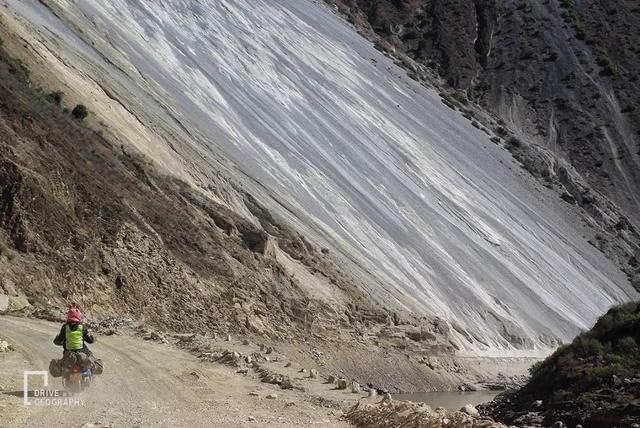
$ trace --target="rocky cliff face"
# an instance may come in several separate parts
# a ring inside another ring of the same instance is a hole
[[[481,69],[488,66],[487,57],[491,49],[499,11],[496,0],[424,0],[402,1],[374,0],[338,0],[334,2],[353,17],[359,15],[360,22],[370,25],[374,32],[383,36],[414,58],[424,63],[438,68],[452,86],[466,88],[476,84]]]
[[[521,171],[521,163],[492,141],[488,130],[449,109],[435,90],[421,85],[318,2],[286,0],[126,1],[6,0],[0,28],[6,47],[29,64],[33,81],[51,91],[63,91],[65,107],[81,102],[90,107],[86,125],[98,130],[113,147],[145,154],[162,173],[153,176],[144,163],[124,163],[141,183],[126,182],[127,173],[105,183],[108,173],[89,175],[84,181],[65,174],[61,180],[50,179],[46,167],[76,159],[75,167],[89,163],[91,152],[59,159],[57,146],[47,145],[37,169],[22,168],[20,177],[34,171],[48,179],[33,190],[48,195],[56,187],[101,184],[73,197],[59,215],[40,219],[43,209],[36,209],[22,229],[35,231],[25,246],[10,234],[16,257],[41,255],[37,242],[45,242],[46,257],[56,257],[65,247],[64,234],[77,229],[88,235],[86,249],[98,248],[105,254],[85,255],[91,263],[86,300],[101,299],[111,310],[118,302],[164,323],[192,300],[197,302],[190,314],[213,323],[219,301],[225,322],[238,328],[262,329],[281,338],[289,322],[296,330],[329,337],[335,326],[349,326],[350,335],[381,343],[382,337],[415,354],[435,349],[489,355],[541,354],[586,327],[609,306],[638,296],[621,273],[588,243],[590,229],[579,221],[579,209]],[[61,272],[40,272],[40,283],[55,282],[50,292],[42,293],[30,281],[19,286],[33,298],[41,294],[58,303],[66,300],[59,287]],[[444,36],[428,48],[453,64],[469,61],[468,51],[447,52],[457,39]],[[557,162],[541,162],[583,202],[581,182]],[[100,207],[103,199],[115,207],[111,222],[94,220],[105,210],[93,209],[92,216],[78,217],[85,205]],[[431,30],[459,28],[442,4]],[[184,292],[171,294],[165,278],[175,259],[181,268],[170,284],[187,283]],[[479,79],[466,71],[454,79],[457,85],[471,85]],[[101,194],[100,188],[119,190],[96,201],[83,195]],[[474,10],[478,21],[494,19],[479,6]],[[57,228],[66,232],[45,240],[36,239]],[[471,52],[483,52],[483,42],[473,41]],[[7,231],[18,220],[7,213]],[[101,296],[102,284],[113,285],[105,296]],[[524,144],[511,144],[529,157]],[[102,233],[114,238],[103,246]],[[632,230],[623,222],[619,234]],[[115,203],[121,192],[127,204]],[[166,297],[175,301],[164,311]],[[475,26],[458,29],[473,34]],[[30,204],[28,195],[16,200]]]
[[[577,193],[575,185],[560,186],[560,192],[572,193],[571,203],[581,204],[601,230],[598,247],[624,247],[621,251],[603,248],[639,284],[638,262],[640,237],[637,232],[640,221],[640,48],[640,8],[635,1],[551,1],[441,0],[419,1],[357,0],[328,0],[368,35],[377,34],[419,62],[437,70],[449,86],[463,91],[469,99],[484,107],[499,120],[501,130],[508,129],[526,142],[543,147],[548,155],[566,162],[573,172],[570,176],[582,183]],[[536,154],[531,158],[521,151],[519,159],[529,164],[536,161]],[[624,228],[626,236],[622,236],[612,227]],[[553,168],[545,173],[556,176]],[[603,210],[612,214],[602,216]]]

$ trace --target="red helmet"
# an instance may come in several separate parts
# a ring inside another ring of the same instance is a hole
[[[80,323],[82,320],[83,316],[80,307],[76,305],[69,308],[67,314],[67,322],[72,323]]]

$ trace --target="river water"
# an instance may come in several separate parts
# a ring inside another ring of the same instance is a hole
[[[406,400],[416,402],[424,402],[434,409],[438,407],[443,407],[449,410],[458,410],[466,404],[478,405],[492,400],[500,391],[485,391],[461,392],[456,391],[450,392],[431,392],[417,393],[397,394],[392,397],[397,400]]]

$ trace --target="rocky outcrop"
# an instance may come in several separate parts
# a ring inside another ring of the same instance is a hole
[[[463,412],[453,412],[447,411],[443,408],[432,409],[423,403],[397,402],[384,401],[378,404],[366,404],[359,402],[346,413],[345,419],[355,427],[370,428],[380,428],[394,426],[407,426],[421,428],[447,426],[453,427],[484,428],[507,428],[503,424],[495,422],[489,418],[470,414]]]
[[[458,87],[469,87],[476,83],[481,68],[487,66],[487,57],[491,49],[492,37],[495,29],[498,12],[497,0],[475,0],[471,2],[466,0],[403,1],[369,0],[327,0],[347,14],[354,23],[370,26],[371,30],[385,38],[415,59],[438,69],[450,85]]]
[[[619,207],[597,190],[593,188],[585,178],[567,161],[556,156],[549,150],[540,146],[520,142],[516,144],[507,144],[507,148],[511,151],[514,157],[521,162],[524,168],[540,180],[547,187],[555,189],[566,203],[580,206],[583,220],[593,231],[593,235],[589,238],[589,242],[614,261],[625,272],[636,289],[640,291],[640,282],[633,280],[640,275],[640,231],[622,211]]]
[[[9,352],[14,350],[11,344],[10,344],[6,341],[0,340],[0,353],[2,353]]]

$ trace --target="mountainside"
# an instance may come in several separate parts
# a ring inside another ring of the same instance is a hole
[[[177,331],[248,331],[278,338],[303,336],[313,322],[318,329],[326,322],[332,326],[349,324],[349,305],[358,304],[357,317],[386,319],[389,315],[351,287],[330,259],[272,217],[270,232],[277,237],[281,250],[280,258],[295,257],[303,264],[321,270],[334,289],[331,293],[342,296],[343,311],[329,311],[310,300],[305,288],[277,262],[273,240],[262,229],[200,193],[178,179],[160,174],[146,161],[123,147],[115,147],[100,135],[86,128],[41,93],[26,85],[21,66],[0,53],[0,222],[2,229],[0,236],[0,288],[14,310],[40,311],[40,315],[57,317],[56,305],[64,307],[65,302],[78,302],[94,317],[131,314],[141,321]],[[256,210],[262,209],[250,195],[246,195],[246,204]]]
[[[571,426],[581,424],[585,427],[627,427],[640,422],[640,330],[640,303],[632,303],[611,309],[600,319],[591,330],[580,335],[569,345],[561,347],[549,358],[533,367],[531,371],[532,376],[527,385],[517,392],[509,394],[488,406],[487,410],[503,422],[536,426],[548,426],[559,420]]]
[[[420,63],[437,70],[448,86],[461,91],[456,97],[468,98],[491,112],[498,120],[496,131],[508,130],[535,147],[519,151],[516,155],[534,175],[565,193],[567,201],[580,205],[601,229],[598,238],[591,241],[620,266],[640,287],[640,196],[640,43],[640,6],[633,0],[591,1],[461,0],[328,0],[371,39],[379,36]],[[565,161],[580,174],[579,187],[571,183],[558,165]]]
[[[356,279],[348,274],[333,254],[310,244],[245,192],[243,202],[270,233],[179,179],[161,173],[148,161],[122,147],[114,145],[76,116],[80,108],[66,109],[57,103],[66,97],[59,93],[45,93],[27,81],[28,70],[22,63],[11,58],[0,48],[0,291],[0,312],[61,322],[68,302],[81,303],[93,331],[113,336],[137,323],[147,339],[162,340],[165,333],[188,339],[188,348],[197,355],[210,351],[213,342],[233,346],[231,342],[221,340],[229,334],[244,353],[247,336],[261,343],[277,346],[301,364],[359,379],[361,383],[396,391],[455,388],[464,382],[509,381],[504,373],[519,374],[530,359],[506,359],[479,370],[453,355],[455,346],[446,321],[392,312],[366,295]],[[42,347],[37,350],[42,369],[55,348],[49,338],[43,342],[37,334],[24,335],[13,329],[2,333]],[[20,366],[10,359],[1,367],[22,383]],[[209,190],[224,193],[234,186],[227,184],[224,189],[210,186]],[[39,335],[55,334],[56,328],[38,331]],[[74,416],[85,418],[94,407]],[[6,351],[6,342],[0,341],[0,352]],[[135,378],[127,377],[129,383],[140,383]],[[23,364],[37,364],[32,358]]]
[[[581,221],[580,207],[566,203],[523,171],[509,153],[491,142],[487,134],[444,105],[436,91],[422,86],[322,5],[309,1],[129,1],[7,0],[0,13],[6,48],[25,62],[33,80],[47,91],[64,91],[63,103],[84,102],[91,112],[87,122],[115,147],[123,146],[123,155],[139,151],[162,171],[149,178],[143,161],[123,163],[128,169],[111,178],[90,162],[91,150],[71,168],[96,172],[78,182],[91,187],[81,198],[64,196],[69,178],[57,182],[46,158],[35,168],[23,168],[13,180],[34,174],[62,207],[58,216],[43,217],[42,208],[27,209],[18,222],[9,210],[2,224],[21,261],[33,258],[41,263],[67,250],[81,264],[101,256],[82,253],[107,239],[106,267],[76,280],[89,287],[83,297],[90,302],[104,287],[125,290],[147,261],[145,257],[124,276],[116,274],[108,252],[127,245],[128,236],[138,237],[135,247],[160,255],[161,274],[148,274],[127,292],[108,291],[101,306],[121,304],[132,313],[139,309],[154,320],[169,322],[174,313],[155,314],[166,295],[166,258],[179,261],[179,275],[189,286],[175,297],[174,307],[198,302],[188,316],[206,325],[218,316],[209,307],[228,311],[232,320],[256,315],[270,326],[281,337],[294,318],[309,320],[304,309],[314,305],[316,314],[330,314],[317,332],[303,321],[301,331],[327,334],[333,322],[401,325],[411,319],[420,339],[475,354],[542,353],[588,326],[611,305],[638,297],[622,273],[588,242],[594,230]],[[82,219],[83,207],[105,191],[113,188],[114,224]],[[17,285],[34,300],[51,283],[64,278],[65,267],[36,268],[44,286]],[[65,224],[59,237],[46,238],[51,250],[23,244],[14,234],[13,223],[41,237]],[[76,298],[55,286],[47,296],[57,302]],[[232,280],[217,278],[231,264]],[[139,288],[158,299],[138,299]],[[134,173],[143,183],[126,181]],[[181,234],[183,224],[189,224],[189,233]],[[131,252],[120,254],[131,263]]]
[[[568,159],[596,189],[610,196],[638,223],[640,209],[640,80],[640,6],[633,0],[550,1],[546,2],[481,0],[471,2],[454,0],[353,0],[334,1],[351,7],[350,13],[365,21],[377,33],[387,38],[416,59],[437,68],[451,86],[467,90],[472,98],[487,106],[521,133]]]

